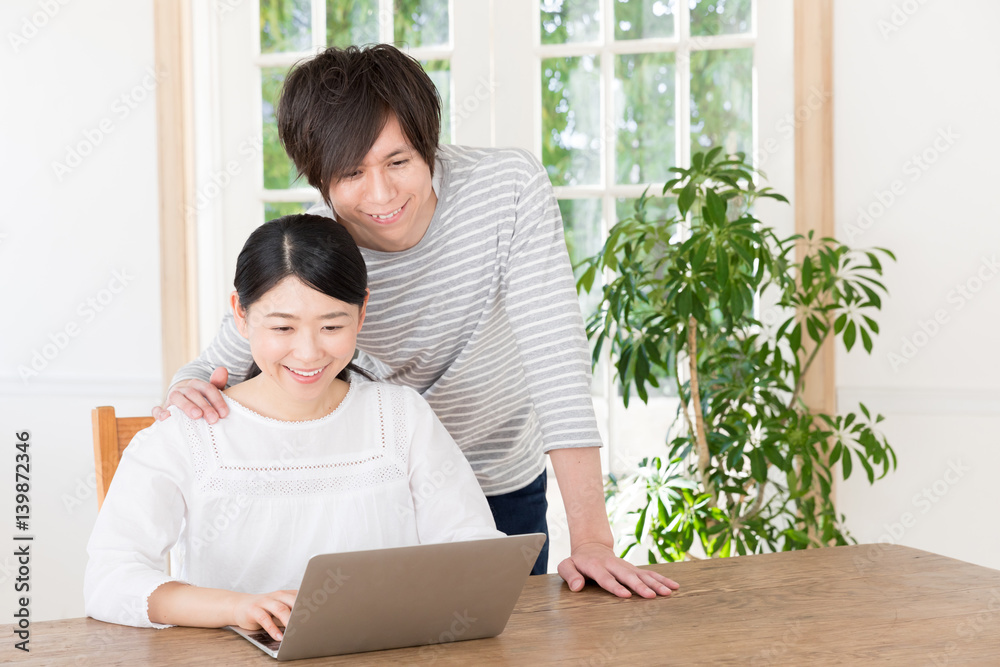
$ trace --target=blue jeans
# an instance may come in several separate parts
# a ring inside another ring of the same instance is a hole
[[[487,498],[498,529],[509,535],[543,533],[547,536],[544,545],[531,571],[531,575],[547,574],[547,570],[549,542],[546,517],[547,505],[546,495],[547,482],[545,470],[526,487],[509,493]]]

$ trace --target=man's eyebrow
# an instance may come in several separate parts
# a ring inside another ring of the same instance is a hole
[[[301,319],[298,316],[291,314],[279,312],[272,312],[265,315],[265,317],[272,317],[293,320]],[[329,313],[320,316],[316,319],[335,319],[341,317],[349,317],[349,313],[341,311],[337,311]]]
[[[405,153],[410,153],[413,149],[408,146],[403,146],[398,148],[397,148],[386,155],[381,159],[384,161],[392,159],[392,158]]]

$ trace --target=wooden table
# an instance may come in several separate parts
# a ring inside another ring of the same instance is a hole
[[[680,583],[683,588],[668,599],[617,599],[590,584],[583,592],[572,594],[557,575],[530,578],[505,631],[499,637],[451,644],[297,661],[295,665],[379,664],[512,665],[570,664],[583,665],[806,665],[849,664],[948,665],[963,664],[1000,665],[1000,572],[911,548],[888,545],[865,545],[653,566]],[[159,630],[127,628],[85,618],[34,623],[31,627],[30,657],[14,649],[13,625],[0,626],[0,662],[24,660],[39,665],[77,664],[178,665],[273,665],[278,663],[230,631],[187,628]]]

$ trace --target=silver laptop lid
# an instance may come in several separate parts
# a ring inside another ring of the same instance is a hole
[[[280,661],[457,641],[495,636],[502,633],[545,539],[542,533],[488,539],[320,555],[310,558],[277,657]]]

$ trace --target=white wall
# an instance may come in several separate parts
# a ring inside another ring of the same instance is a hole
[[[0,4],[0,69],[3,73],[5,102],[0,107],[0,176],[5,202],[0,231],[0,435],[0,624],[11,622],[15,603],[14,522],[14,433],[31,431],[31,516],[29,534],[33,535],[29,598],[33,621],[83,615],[82,586],[86,542],[96,516],[90,410],[97,405],[114,404],[124,415],[147,414],[160,394],[160,329],[155,104],[152,3],[121,0],[58,1],[10,0]]]
[[[995,85],[1000,56],[994,29],[1000,22],[1000,4],[987,0],[936,2],[928,0],[837,0],[835,7],[835,91],[836,215],[839,238],[852,245],[889,247],[900,261],[887,267],[886,282],[890,295],[879,318],[882,328],[872,354],[837,352],[838,405],[841,411],[855,409],[859,400],[885,415],[884,431],[898,454],[899,470],[870,487],[861,473],[839,487],[838,501],[858,542],[894,542],[993,567],[1000,567],[1000,538],[991,519],[995,476],[1000,462],[1000,354],[996,345],[1000,314],[1000,220],[996,192],[996,156],[1000,150],[1000,89]]]
[[[0,177],[8,211],[0,220],[0,397],[1,469],[0,496],[0,624],[9,621],[14,608],[13,509],[14,432],[28,429],[32,432],[31,609],[34,620],[81,616],[85,544],[96,515],[89,411],[95,405],[114,404],[122,414],[145,414],[160,395],[160,359],[155,107],[151,3],[110,0],[65,3],[18,0],[0,3],[0,66],[8,93],[0,111]],[[974,281],[987,259],[1000,249],[1000,228],[991,182],[993,157],[1000,146],[1000,92],[992,83],[1000,58],[991,30],[1000,23],[1000,6],[986,0],[945,3],[913,0],[836,0],[836,179],[838,234],[846,243],[889,246],[901,259],[886,272],[890,292],[873,355],[838,353],[838,399],[842,411],[862,400],[888,417],[883,427],[899,454],[899,471],[871,487],[857,475],[839,488],[840,507],[859,542],[889,540],[1000,568],[1000,539],[990,525],[990,479],[1000,459],[996,435],[1000,430],[1000,358],[995,347],[1000,280]],[[61,179],[52,167],[82,142],[97,144]],[[859,225],[857,208],[873,206],[898,179],[896,200]],[[26,380],[19,377],[18,366],[31,368],[34,351],[52,357]],[[938,310],[947,321],[924,339],[919,334]],[[911,156],[925,152],[936,162],[916,173]],[[935,139],[950,128],[956,136],[946,150],[934,149]],[[109,289],[115,270],[129,278],[117,294]],[[978,293],[966,301],[953,289],[968,282]],[[893,6],[920,7],[914,14],[893,14]],[[87,298],[106,301],[90,315]],[[882,36],[879,21],[897,28]]]

